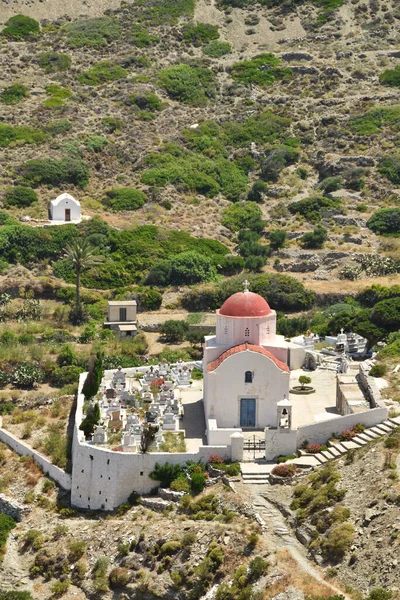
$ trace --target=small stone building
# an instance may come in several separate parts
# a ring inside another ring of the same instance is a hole
[[[63,193],[56,198],[57,199],[51,201],[49,210],[50,214],[50,220],[61,223],[79,223],[81,220],[81,211],[80,202],[71,195],[67,193]]]
[[[107,320],[104,322],[103,326],[119,332],[119,337],[133,337],[138,333],[137,326],[137,302],[133,300],[129,301],[126,300],[122,301],[109,301],[108,304]]]

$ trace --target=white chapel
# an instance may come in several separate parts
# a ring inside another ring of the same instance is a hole
[[[276,312],[272,310],[263,297],[250,291],[246,280],[244,291],[236,293],[228,298],[217,312],[216,336],[206,336],[203,362],[204,382],[204,407],[208,439],[208,443],[223,443],[234,430],[274,428],[278,426],[279,412],[278,403],[289,396],[290,369],[297,368],[303,365],[305,354],[304,348],[286,341],[284,337],[276,334]]]
[[[81,207],[80,202],[71,195],[67,193],[61,193],[56,199],[51,201],[49,206],[50,220],[58,224],[69,223],[80,223],[81,219]]]

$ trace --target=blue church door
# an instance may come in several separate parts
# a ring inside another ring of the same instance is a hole
[[[240,401],[240,427],[255,427],[256,423],[256,399],[242,398]]]

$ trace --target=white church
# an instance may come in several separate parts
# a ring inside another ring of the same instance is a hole
[[[216,336],[206,336],[203,364],[204,382],[204,406],[208,443],[224,442],[235,430],[274,428],[278,426],[279,412],[277,405],[289,397],[290,370],[299,368],[303,365],[305,357],[305,349],[298,345],[285,341],[284,337],[276,334],[276,312],[271,309],[263,297],[250,291],[246,280],[244,291],[236,293],[229,297],[217,312]]]
[[[81,207],[80,202],[71,195],[67,193],[62,193],[55,199],[50,202],[49,211],[50,220],[51,220],[53,224],[76,223],[76,224],[81,222]]]

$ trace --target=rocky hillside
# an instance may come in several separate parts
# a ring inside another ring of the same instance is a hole
[[[263,235],[277,229],[286,231],[286,247],[277,254],[276,264],[262,268],[263,261],[249,261],[248,268],[308,273],[309,280],[357,279],[396,272],[399,249],[395,238],[383,243],[377,234],[386,231],[381,222],[366,228],[366,223],[378,208],[395,206],[399,198],[400,166],[398,155],[399,9],[395,0],[286,2],[239,0],[141,0],[105,9],[104,3],[86,4],[4,2],[3,21],[17,12],[39,19],[41,25],[8,22],[0,39],[0,61],[2,73],[0,144],[1,154],[0,189],[6,210],[18,217],[47,218],[48,201],[65,189],[79,197],[85,214],[99,216],[119,228],[148,224],[185,230],[195,236],[212,237],[235,250],[238,230],[249,225],[250,215],[232,218],[232,203],[257,202],[247,208],[267,222]],[[378,252],[396,260],[372,266],[362,256]],[[298,242],[302,235],[322,226],[328,232],[321,238]],[[9,189],[16,184],[35,190],[17,198]]]

